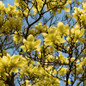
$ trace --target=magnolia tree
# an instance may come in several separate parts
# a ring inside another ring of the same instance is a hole
[[[86,4],[85,0],[80,1],[76,0],[13,0],[14,4],[12,5],[8,4],[6,7],[2,0],[1,2],[0,0],[0,86],[61,86],[59,85],[68,86],[85,86],[86,84]]]

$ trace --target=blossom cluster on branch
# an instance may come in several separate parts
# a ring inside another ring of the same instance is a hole
[[[83,86],[86,85],[86,2],[82,2],[75,0],[24,0],[14,0],[14,5],[10,5],[9,3],[7,7],[6,8],[2,1],[0,1],[0,86],[16,86],[17,83],[20,86],[60,86],[61,82],[64,82],[65,86],[73,86],[76,82],[77,86],[78,86],[83,83]],[[70,14],[64,14],[67,22],[68,23],[64,24],[63,20],[57,21],[59,22],[55,25],[51,25],[54,23],[52,23],[53,19],[59,14],[61,16],[63,11]],[[45,13],[50,13],[50,17],[49,19],[45,19],[45,22],[40,20],[45,17],[43,16],[48,14]],[[75,2],[79,5],[81,4],[81,8],[76,6],[77,7],[74,7],[74,12],[71,11],[73,10],[71,7]],[[50,22],[50,25],[47,24],[47,22]],[[25,24],[26,22],[27,26]],[[69,7],[70,4],[70,8]]]

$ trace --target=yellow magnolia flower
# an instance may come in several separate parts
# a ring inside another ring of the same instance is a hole
[[[23,43],[25,44],[20,47],[25,51],[28,50],[26,51],[34,50],[38,50],[36,49],[40,46],[41,40],[40,39],[36,39],[36,41],[33,35],[29,35],[26,41],[24,38]]]
[[[67,68],[61,68],[61,71],[60,69],[58,73],[61,75],[63,75],[67,73]]]

